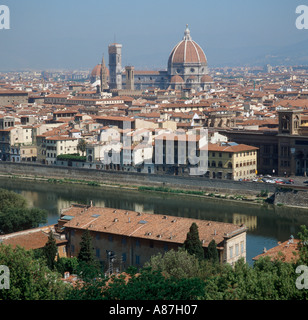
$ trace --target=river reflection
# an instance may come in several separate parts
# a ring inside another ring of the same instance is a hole
[[[48,213],[48,224],[57,223],[61,209],[69,207],[73,203],[89,204],[91,200],[95,206],[118,208],[156,214],[163,214],[239,224],[243,223],[248,227],[247,238],[247,261],[251,263],[251,259],[262,252],[264,248],[268,249],[276,245],[278,241],[285,241],[292,235],[296,236],[301,224],[308,225],[308,210],[294,208],[265,206],[214,199],[204,199],[179,195],[161,194],[145,192],[139,192],[113,188],[102,188],[80,185],[54,184],[39,182],[26,181],[8,178],[0,178],[0,187],[14,191],[26,197],[30,206],[46,209]]]

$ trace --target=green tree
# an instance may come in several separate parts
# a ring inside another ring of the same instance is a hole
[[[93,264],[95,259],[94,254],[94,249],[92,243],[92,238],[89,230],[87,228],[83,233],[80,244],[80,250],[78,255],[78,259],[79,263],[81,261],[91,264]]]
[[[299,257],[298,264],[301,264],[308,265],[308,230],[306,226],[305,225],[301,225],[300,227],[300,231],[299,231],[297,236],[300,241],[299,241],[298,245]]]
[[[27,202],[25,198],[15,192],[4,189],[0,189],[0,211],[3,211],[4,209],[11,208],[26,208],[27,206]]]
[[[36,208],[25,208],[5,207],[0,213],[0,233],[5,234],[19,231],[38,227],[42,223],[46,223],[47,219],[47,211]]]
[[[199,236],[198,227],[196,223],[192,223],[192,224],[188,233],[187,232],[187,237],[185,241],[184,242],[184,248],[189,254],[194,255],[200,260],[203,260],[204,258],[204,253],[201,241],[200,242]]]
[[[58,272],[63,275],[65,273],[63,272],[68,272],[72,274],[76,274],[78,269],[78,262],[77,257],[73,257],[69,258],[65,257],[58,257],[55,266]]]
[[[14,192],[3,189],[0,189],[0,234],[10,233],[32,228],[38,227],[40,223],[46,223],[47,219],[47,211],[36,208],[28,208],[26,199],[20,195]]]
[[[189,300],[201,298],[204,293],[204,282],[198,278],[183,278],[179,279],[172,277],[166,277],[159,271],[154,271],[149,268],[142,268],[139,273],[133,274],[128,278],[124,275],[116,276],[112,276],[106,284],[106,279],[99,280],[95,282],[80,286],[75,288],[69,292],[69,299],[76,299],[85,300],[92,299],[115,300]]]
[[[92,238],[89,230],[87,229],[86,229],[83,234],[81,238],[80,246],[80,250],[78,256],[77,255],[78,265],[78,272],[82,279],[86,281],[90,281],[96,277],[100,275],[100,267],[94,255],[94,249],[92,243]]]
[[[45,257],[46,257],[47,266],[52,270],[54,269],[55,265],[55,260],[58,250],[56,243],[56,240],[52,231],[50,231],[49,234],[48,239],[43,249]]]
[[[154,270],[161,271],[165,277],[173,277],[178,279],[185,278],[190,278],[199,276],[201,273],[201,265],[198,259],[194,255],[190,255],[183,247],[178,250],[174,250],[172,249],[168,251],[163,255],[160,253],[151,257],[149,261],[145,263],[145,267],[150,267]]]
[[[220,273],[210,276],[205,283],[205,294],[204,299],[225,300],[292,300],[307,299],[307,290],[298,290],[296,287],[296,279],[298,276],[295,271],[295,264],[291,263],[287,263],[280,260],[271,261],[268,257],[257,260],[252,267],[246,263],[241,259],[235,263],[234,267],[226,264]]]
[[[82,152],[82,154],[83,156],[86,150],[87,143],[86,140],[82,139],[81,138],[78,142],[77,146],[77,150]]]
[[[9,281],[10,287],[7,291],[6,289],[0,290],[0,299],[7,300],[61,300],[65,298],[69,289],[60,279],[60,275],[57,273],[50,270],[45,264],[44,260],[38,259],[34,259],[32,250],[27,251],[23,248],[19,247],[12,248],[11,246],[0,244],[0,265],[6,265],[9,269]]]
[[[214,239],[209,243],[208,248],[205,257],[207,259],[213,263],[215,263],[214,264],[219,262],[219,257],[217,247],[217,245]]]

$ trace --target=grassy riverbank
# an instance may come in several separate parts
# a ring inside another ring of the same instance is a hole
[[[231,190],[230,188],[230,193],[220,192],[216,190],[215,191],[211,191],[194,190],[193,188],[187,189],[182,189],[174,188],[163,186],[156,186],[134,185],[120,184],[107,182],[101,182],[89,180],[80,179],[62,178],[50,178],[42,176],[19,175],[15,174],[0,174],[1,177],[6,177],[10,179],[17,179],[34,181],[63,185],[74,184],[90,186],[100,188],[98,187],[109,188],[116,188],[123,189],[140,192],[160,193],[163,194],[176,195],[192,197],[209,198],[222,200],[229,201],[236,201],[247,202],[260,205],[267,204],[267,200],[269,195],[266,190],[262,191],[257,195],[246,195],[240,194],[239,190]]]

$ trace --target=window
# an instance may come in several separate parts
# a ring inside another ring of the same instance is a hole
[[[140,247],[140,240],[137,239],[136,242],[136,247]]]
[[[229,254],[230,258],[233,258],[233,247],[230,247],[229,250]]]
[[[126,237],[122,237],[122,245],[126,245],[127,242]]]
[[[244,253],[244,242],[243,240],[240,244],[241,248],[241,253]]]
[[[127,259],[126,254],[127,253],[122,253],[122,262],[126,262]]]
[[[113,241],[113,236],[112,235],[108,235],[108,239],[110,243],[111,242]]]
[[[140,256],[138,255],[136,255],[136,265],[139,265],[140,263]]]
[[[98,248],[96,248],[96,257],[99,258],[100,256],[100,249]]]
[[[239,254],[239,246],[237,243],[235,246],[235,256],[238,256]]]

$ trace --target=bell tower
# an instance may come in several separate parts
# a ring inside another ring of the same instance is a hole
[[[105,63],[104,57],[103,55],[102,60],[100,74],[101,88],[100,88],[102,93],[103,91],[108,89],[108,83],[107,83],[108,81],[107,76],[108,74],[107,69]]]
[[[114,43],[109,45],[108,49],[109,57],[109,72],[110,76],[109,87],[110,89],[114,89],[121,90],[122,88],[122,65],[121,67],[122,59],[122,45],[117,43]]]

